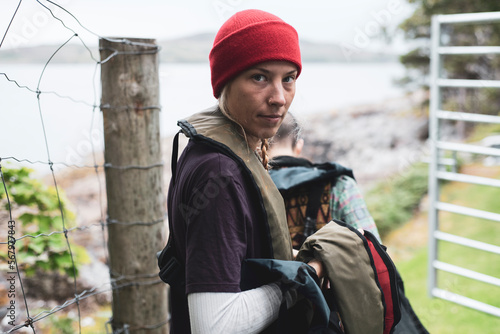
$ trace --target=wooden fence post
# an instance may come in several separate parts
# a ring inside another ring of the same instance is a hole
[[[158,277],[158,268],[156,262],[156,252],[160,251],[165,245],[163,174],[163,168],[160,145],[158,49],[153,39],[103,39],[100,42],[102,96],[101,101],[104,123],[106,189],[108,205],[108,242],[110,274],[113,286],[113,299],[112,303],[113,317],[111,322],[113,330],[125,333],[163,334],[167,332],[167,293],[166,286]]]

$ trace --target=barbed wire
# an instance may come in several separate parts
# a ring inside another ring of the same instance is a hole
[[[43,4],[38,0],[36,0],[39,4],[47,10],[48,10],[52,17],[54,18],[62,24],[65,28],[73,33],[73,37],[78,37],[80,40],[82,44],[87,50],[89,52],[90,56],[95,62],[99,63],[99,60],[95,58],[90,49],[86,44],[73,29],[69,28],[64,22],[64,21],[55,15],[52,10]],[[46,0],[47,2],[52,4],[68,13],[70,13],[66,10],[61,6],[49,0]],[[74,17],[73,15],[70,16]]]
[[[105,104],[100,106],[101,110],[112,109],[124,110],[127,111],[132,110],[137,111],[150,110],[154,110],[156,109],[161,111],[161,106],[147,106],[143,107],[131,106],[112,106],[108,104]]]
[[[151,48],[157,52],[160,50],[160,47],[154,44],[132,41],[122,38],[114,38],[104,37],[92,31],[86,27],[70,12],[60,5],[49,0],[46,1],[59,8],[65,12],[73,18],[79,25],[82,28],[93,35],[99,38],[104,39],[111,42],[120,43]],[[64,22],[55,16],[52,11],[50,11],[51,15],[62,23],[65,27]],[[102,63],[104,62],[93,58],[97,63]],[[138,54],[136,53],[127,53],[130,54]],[[74,32],[72,29],[68,28],[70,30]]]
[[[93,227],[100,227],[104,226],[106,227],[112,225],[117,225],[134,226],[132,225],[141,226],[139,225],[146,226],[150,226],[165,222],[166,216],[165,217],[148,222],[137,221],[133,222],[123,222],[112,219],[108,219],[105,221],[101,221],[88,225],[73,227],[68,229],[64,229],[59,231],[53,231],[49,233],[41,233],[36,235],[26,234],[13,240],[16,242],[26,238],[30,238],[35,239],[41,237],[49,237],[53,235],[60,234],[66,234],[73,231],[84,231],[89,229]],[[0,244],[7,244],[10,242],[0,242]]]
[[[98,168],[107,169],[105,168],[114,169],[149,169],[159,167],[163,167],[165,162],[160,162],[148,165],[133,165],[115,166],[110,163],[99,164],[89,165],[85,165],[69,164],[62,162],[55,162],[51,161],[49,162],[37,160],[38,161],[32,161],[28,159],[22,159],[10,156],[8,157],[0,157],[0,161],[3,160],[13,160],[19,163],[23,163],[23,162],[31,164],[43,164],[51,166],[56,165],[60,165],[71,168],[87,168],[100,169]]]
[[[73,164],[52,161],[50,147],[45,124],[45,113],[42,107],[41,98],[46,95],[52,95],[60,99],[92,108],[90,131],[94,126],[96,110],[103,112],[110,109],[127,111],[148,110],[161,110],[161,106],[145,106],[141,107],[101,105],[97,104],[96,75],[99,66],[109,61],[114,57],[122,55],[133,55],[154,54],[160,52],[160,47],[152,43],[139,42],[126,39],[107,38],[100,36],[83,25],[76,16],[62,6],[50,0],[43,1],[37,0],[35,2],[48,12],[52,18],[61,24],[63,28],[72,34],[54,50],[44,64],[43,69],[39,76],[36,88],[29,87],[16,78],[12,78],[8,73],[0,72],[6,81],[34,94],[38,105],[38,112],[42,130],[47,160],[43,161],[12,156],[0,157],[0,174],[9,209],[9,222],[14,222],[8,184],[2,172],[2,161],[12,160],[19,163],[38,164],[48,165],[58,204],[58,214],[62,224],[62,229],[49,232],[34,234],[24,234],[17,238],[10,239],[0,244],[13,245],[22,240],[42,238],[49,238],[60,234],[64,235],[73,273],[73,298],[48,310],[44,310],[34,316],[30,314],[30,309],[23,285],[23,276],[15,258],[16,274],[21,286],[26,318],[16,325],[9,329],[6,333],[12,333],[28,326],[36,334],[35,323],[70,307],[76,306],[78,313],[78,333],[82,332],[82,316],[80,306],[81,301],[101,294],[133,286],[164,284],[158,277],[157,272],[136,275],[128,273],[118,273],[112,270],[111,260],[107,251],[106,228],[113,225],[134,226],[149,226],[164,223],[166,216],[150,221],[121,221],[107,217],[103,205],[103,186],[99,176],[100,171],[108,169],[129,170],[146,170],[154,168],[162,168],[165,163],[159,162],[146,165],[134,164],[118,166],[110,163],[97,164],[95,144],[90,140],[93,164]],[[52,90],[45,91],[40,89],[48,65],[52,63],[57,54],[76,38],[84,46],[95,65],[92,83],[93,93],[93,101],[84,100]],[[73,168],[94,168],[98,185],[99,211],[100,219],[93,223],[69,228],[67,224],[58,183],[54,169],[58,165]],[[69,234],[76,231],[87,231],[96,227],[101,227],[102,244],[109,273],[109,281],[100,285],[78,292],[77,284],[76,265]],[[61,10],[75,20],[79,27],[99,38],[112,42],[138,46],[144,49],[140,51],[121,51],[111,48],[103,48],[98,51],[108,50],[112,53],[105,58],[100,60],[95,57],[91,48],[86,44],[77,31],[61,18],[50,6]],[[168,318],[159,323],[139,325],[135,324],[124,325],[122,329],[115,329],[113,333],[126,333],[132,330],[152,330],[167,325],[170,319]],[[24,1],[20,0],[14,12],[0,43],[1,48],[16,17]],[[111,324],[112,317],[105,324]],[[114,314],[112,302],[112,314]]]
[[[105,283],[98,287],[94,287],[88,290],[85,290],[79,294],[75,294],[75,298],[68,300],[62,304],[54,307],[52,309],[43,311],[32,317],[28,315],[26,320],[21,324],[15,326],[5,333],[11,333],[19,329],[29,326],[33,328],[33,324],[51,315],[83,300],[103,293],[124,288],[125,287],[161,284],[164,282],[159,279],[143,282],[132,281],[120,285],[116,285],[116,279],[109,282],[110,283]],[[151,275],[146,275],[128,276],[134,278],[147,278],[152,277],[152,273]],[[104,289],[101,288],[107,285],[111,287]],[[126,276],[121,276],[120,279],[124,280]],[[156,272],[154,275],[157,276]]]
[[[0,43],[0,48],[1,48],[9,30],[14,19],[21,5],[22,1],[23,0],[20,0],[11,19],[4,34],[2,39]]]
[[[51,163],[50,152],[47,134],[40,99],[40,94],[38,93],[36,94],[38,108],[43,135],[47,157],[54,186],[56,193],[59,210],[66,243],[70,257],[73,274],[73,283],[75,296],[77,294],[76,269],[73,253],[66,229],[65,217],[58,186],[53,167]],[[56,54],[76,36],[78,35],[75,33],[55,50],[46,62],[39,77],[37,87],[37,92],[40,91],[40,85],[46,69],[48,65]],[[75,300],[78,314],[78,323],[79,333],[81,333],[81,313],[79,301]],[[37,2],[41,4],[38,0]]]
[[[43,94],[51,94],[55,95],[60,98],[65,99],[67,99],[75,103],[79,103],[92,107],[94,107],[94,105],[85,101],[77,99],[74,99],[74,98],[70,96],[62,95],[54,91],[42,91],[37,89],[33,89],[27,86],[19,84],[16,80],[11,79],[6,73],[0,71],[0,75],[3,75],[6,79],[8,81],[13,83],[19,87],[20,88],[25,89],[33,93],[38,95]]]
[[[132,110],[136,111],[141,110],[162,110],[162,106],[147,106],[143,107],[131,106],[112,106],[108,104],[100,105],[90,103],[83,100],[75,99],[72,96],[62,95],[54,91],[42,91],[38,89],[33,89],[27,86],[19,84],[16,80],[9,78],[7,74],[3,72],[0,72],[0,75],[3,75],[7,81],[12,82],[20,88],[25,89],[33,93],[38,95],[45,94],[51,94],[55,95],[60,98],[69,100],[75,103],[79,103],[94,108],[100,108],[101,110],[114,109],[128,111]],[[126,53],[116,53],[118,54],[124,54]]]

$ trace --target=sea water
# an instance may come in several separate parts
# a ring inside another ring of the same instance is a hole
[[[103,150],[102,113],[99,109],[101,88],[99,67],[94,64],[49,64],[44,70],[44,64],[0,64],[0,85],[0,157],[8,161],[12,158],[41,163],[29,164],[33,169],[47,169],[46,162],[81,165],[89,152]],[[404,75],[404,67],[398,63],[304,63],[301,75],[297,80],[296,95],[290,110],[299,116],[314,113],[319,113],[361,104],[367,104],[402,95],[403,91],[392,83]],[[159,68],[161,117],[161,136],[169,136],[177,131],[176,121],[217,103],[211,91],[209,63],[162,63]]]

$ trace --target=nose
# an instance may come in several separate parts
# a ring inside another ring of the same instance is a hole
[[[280,79],[280,81],[276,82],[274,82],[271,88],[270,96],[268,102],[272,105],[276,105],[280,107],[285,105],[286,103],[285,90],[283,86],[283,84]]]

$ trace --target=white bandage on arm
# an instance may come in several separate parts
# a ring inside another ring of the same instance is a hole
[[[265,285],[255,289],[237,293],[212,292],[192,293],[188,295],[188,301],[191,330],[193,334],[204,333],[202,334],[239,333],[243,333],[248,334],[260,332],[278,318],[279,311],[282,300],[282,293],[280,287],[274,283],[273,284]],[[290,301],[286,297],[288,306]]]

